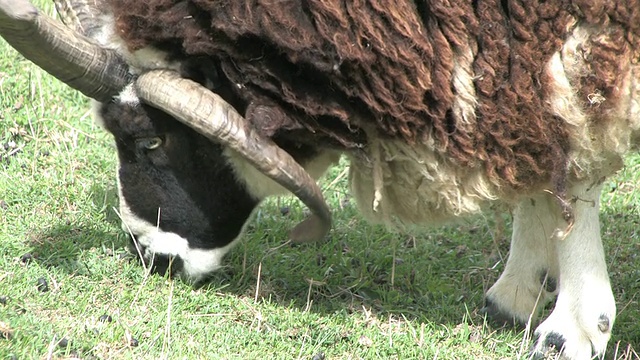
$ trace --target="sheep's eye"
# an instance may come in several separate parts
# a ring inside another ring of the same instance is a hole
[[[136,143],[139,148],[144,148],[148,150],[152,150],[156,149],[161,146],[163,142],[162,138],[158,137],[151,137],[149,138],[144,138],[136,140]]]

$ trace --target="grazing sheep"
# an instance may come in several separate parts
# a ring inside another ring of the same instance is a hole
[[[602,180],[620,168],[622,155],[638,146],[640,119],[640,1],[574,0],[529,1],[525,0],[447,1],[227,0],[95,0],[67,5],[68,21],[98,44],[85,44],[110,66],[129,71],[116,79],[104,79],[104,66],[83,65],[92,79],[79,85],[65,73],[57,75],[96,100],[96,116],[114,137],[118,148],[120,205],[124,225],[144,259],[156,261],[156,270],[164,272],[174,257],[173,270],[192,280],[200,280],[219,266],[223,255],[234,245],[261,199],[288,189],[300,197],[316,216],[293,230],[296,239],[324,237],[331,219],[311,177],[317,179],[342,153],[349,158],[351,189],[362,213],[369,219],[396,228],[437,224],[478,212],[495,202],[513,206],[514,226],[511,250],[504,273],[488,292],[486,312],[499,321],[525,323],[557,294],[555,309],[537,328],[533,354],[541,355],[554,348],[570,360],[604,356],[616,313],[600,237],[598,208]],[[55,75],[61,72],[52,61],[38,59],[37,50],[8,23],[0,26],[0,33],[24,54]],[[210,123],[238,117],[233,108],[245,118],[229,130],[212,132]],[[0,0],[1,20],[25,16]],[[79,63],[66,54],[57,62]],[[89,85],[98,81],[108,84],[96,90]]]

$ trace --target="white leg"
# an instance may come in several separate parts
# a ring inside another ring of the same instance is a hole
[[[556,244],[560,278],[558,298],[553,312],[536,330],[537,340],[533,350],[537,355],[543,355],[553,348],[559,351],[568,359],[590,359],[594,356],[603,357],[616,315],[616,307],[610,284],[600,235],[599,216],[599,199],[602,185],[581,184],[572,188],[572,195],[575,200],[573,204],[575,222],[572,230],[566,237],[555,240]]]
[[[489,290],[486,297],[486,306],[484,310],[491,319],[501,324],[515,324],[524,325],[530,320],[535,321],[540,309],[554,297],[557,286],[558,274],[558,267],[555,244],[553,235],[557,228],[567,224],[559,216],[558,207],[554,198],[548,194],[543,193],[524,200],[514,209],[513,232],[510,251],[505,269],[499,279]]]

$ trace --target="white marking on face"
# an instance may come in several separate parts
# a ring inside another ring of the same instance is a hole
[[[180,274],[186,281],[197,282],[221,267],[223,258],[233,247],[243,235],[247,226],[253,218],[253,213],[249,216],[237,237],[224,247],[211,249],[190,248],[188,240],[174,233],[162,231],[159,227],[137,216],[128,205],[124,197],[118,179],[118,185],[120,214],[123,231],[134,234],[135,240],[146,249],[144,256],[148,264],[154,255],[166,255],[178,257],[183,261],[183,267]]]
[[[125,106],[136,107],[140,105],[140,100],[135,91],[133,84],[129,84],[114,98],[120,104]],[[105,128],[105,123],[104,119],[101,114],[101,110],[104,105],[104,103],[95,100],[91,100],[91,110],[94,121],[99,127]]]
[[[140,105],[140,100],[138,96],[132,83],[126,86],[116,97],[116,99],[119,103],[123,105],[132,107],[136,107]]]

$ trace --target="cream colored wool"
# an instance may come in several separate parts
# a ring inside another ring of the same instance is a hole
[[[399,141],[375,142],[365,150],[370,153],[380,152],[378,161],[370,161],[358,156],[351,156],[350,177],[352,192],[363,215],[372,222],[381,223],[392,226],[402,226],[432,224],[438,224],[458,217],[481,212],[488,202],[498,199],[497,187],[488,182],[483,170],[458,167],[439,157],[432,149],[425,146],[411,146]]]

